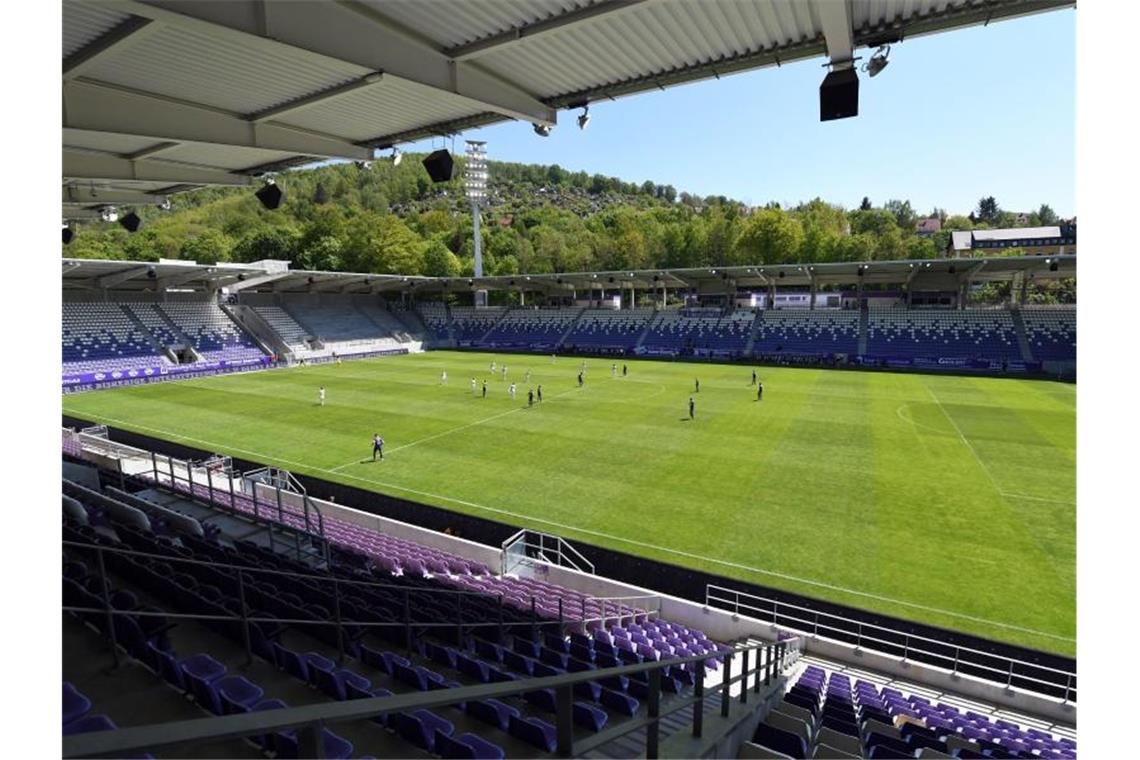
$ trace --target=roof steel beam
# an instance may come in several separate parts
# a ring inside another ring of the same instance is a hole
[[[62,204],[67,205],[78,205],[83,206],[108,204],[147,205],[159,205],[168,200],[166,196],[125,189],[105,188],[84,188],[74,185],[67,185],[62,188]]]
[[[148,266],[139,266],[125,269],[125,270],[100,277],[96,279],[96,283],[100,288],[107,289],[115,286],[127,281],[147,274],[153,267]]]
[[[137,181],[180,183],[184,182],[201,185],[223,185],[251,186],[259,183],[256,177],[236,174],[222,170],[154,159],[146,160],[131,160],[114,155],[94,153],[69,148],[65,146],[63,150],[63,178],[72,180]]]
[[[279,105],[248,116],[246,120],[257,123],[283,116],[293,112],[319,104],[338,97],[380,84],[383,80],[383,73],[374,72],[351,82]]]
[[[212,274],[210,269],[202,270],[196,266],[189,268],[189,271],[172,274],[164,276],[158,279],[157,283],[159,288],[164,289],[202,278],[208,280],[213,279],[208,275]]]
[[[284,278],[291,276],[292,273],[285,271],[268,273],[230,283],[226,286],[230,292],[235,292],[253,287],[257,287]],[[234,275],[240,277],[243,273],[239,271]]]
[[[252,122],[242,115],[137,90],[79,78],[64,85],[64,128],[107,134],[141,136],[158,141],[193,142],[243,147],[335,158],[371,160],[373,150],[340,139],[270,121]]]
[[[853,63],[854,41],[853,18],[851,4],[852,0],[813,0],[813,6],[818,17],[827,44],[827,53],[832,65]]]
[[[506,31],[446,49],[445,54],[457,61],[468,60],[480,55],[493,51],[524,39],[530,40],[567,27],[603,16],[612,16],[635,9],[648,0],[601,0],[593,4],[561,13],[539,21],[514,27]]]
[[[260,12],[261,0],[229,0],[225,3],[205,0],[113,0],[113,7],[168,25],[192,29],[275,55],[282,52],[305,53],[314,62],[348,64],[362,68],[361,75],[377,72],[471,100],[474,109],[494,111],[506,117],[554,126],[557,112],[521,88],[471,64],[457,62],[423,38],[395,23],[370,6],[344,0],[334,3],[311,0],[298,0],[287,4],[288,12]]]
[[[63,81],[67,81],[78,76],[111,52],[120,50],[127,44],[136,42],[155,30],[159,26],[150,19],[138,16],[130,16],[129,18],[107,32],[73,53],[63,60]]]

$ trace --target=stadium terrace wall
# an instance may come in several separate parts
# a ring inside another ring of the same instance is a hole
[[[712,584],[850,619],[851,630],[845,641],[853,646],[857,639],[859,623],[896,629],[896,654],[903,657],[906,634],[944,641],[946,654],[939,660],[950,659],[956,646],[1069,672],[1076,672],[1075,658],[1019,646],[808,597],[765,586],[596,546],[574,539],[573,544],[594,566],[597,575],[704,604],[707,585]],[[519,530],[517,526],[300,474],[293,473],[311,496],[436,531],[450,530],[455,536],[496,547]],[[216,453],[118,428],[107,426],[110,440],[183,459],[203,460]],[[1010,686],[1043,692],[1060,699],[1066,694],[1066,679],[1059,675],[1051,679],[1048,671],[1033,670],[1032,677],[1056,682],[1056,689],[1045,689],[1012,673]],[[267,463],[233,457],[234,468],[243,471],[264,467]],[[96,423],[64,414],[61,423],[68,428],[84,428]],[[959,672],[989,679],[993,674],[961,663]],[[844,642],[844,634],[831,632],[831,638]],[[1076,686],[1074,682],[1069,698],[1075,702]],[[911,660],[921,661],[923,657],[911,654]],[[879,633],[881,638],[890,640],[888,635]],[[944,662],[930,661],[941,666]]]

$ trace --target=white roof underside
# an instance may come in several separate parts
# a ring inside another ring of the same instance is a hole
[[[559,109],[709,77],[813,57],[848,60],[859,47],[1074,5],[1073,0],[472,0],[67,0],[63,4],[64,182],[65,213],[104,203],[73,200],[93,187],[125,206],[134,187],[159,195],[211,184],[255,184],[258,174],[330,158],[369,159],[374,149],[509,119],[554,125]]]

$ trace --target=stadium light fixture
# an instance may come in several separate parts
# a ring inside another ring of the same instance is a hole
[[[390,156],[390,160],[394,166],[400,165],[403,155],[401,151],[397,148],[393,147],[392,152]]]
[[[267,177],[263,187],[256,191],[255,196],[264,207],[269,210],[275,210],[279,208],[284,199],[284,193],[272,177]]]
[[[365,160],[366,161],[356,161],[354,162],[357,168],[361,171],[367,171],[371,169],[372,163],[373,162]]]
[[[168,211],[172,208],[172,204],[169,198],[165,197],[156,207],[161,211]]]
[[[534,132],[538,135],[542,137],[548,137],[551,133],[552,127],[548,125],[536,123],[533,126]]]
[[[118,219],[119,224],[130,233],[136,232],[142,225],[142,220],[133,210],[124,216]]]
[[[103,222],[112,223],[118,221],[118,216],[117,209],[112,206],[101,208],[100,213],[100,218]]]
[[[862,68],[872,78],[876,76],[886,68],[889,62],[888,58],[890,51],[890,45],[881,45],[869,60]]]
[[[585,130],[590,122],[591,118],[589,114],[589,106],[585,106],[582,114],[578,116],[577,123],[580,130]]]

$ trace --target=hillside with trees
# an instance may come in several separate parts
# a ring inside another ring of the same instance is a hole
[[[489,199],[483,211],[482,237],[485,273],[496,274],[786,263],[923,259],[943,255],[951,230],[1056,222],[1056,216],[1046,204],[1024,219],[1002,211],[993,197],[984,198],[969,216],[948,216],[941,208],[920,216],[906,200],[888,200],[878,207],[867,198],[851,211],[817,198],[786,209],[775,203],[755,209],[723,196],[699,197],[653,181],[639,183],[552,167],[490,161]],[[282,173],[276,178],[287,199],[277,211],[264,210],[249,188],[208,188],[171,197],[172,209],[138,208],[144,227],[132,235],[114,223],[83,223],[63,256],[153,261],[165,257],[207,263],[283,259],[302,269],[455,276],[473,273],[473,229],[462,181],[462,158],[458,159],[454,181],[433,185],[419,160],[423,157],[408,153],[399,165],[381,159],[366,165],[341,163]],[[916,233],[916,221],[932,215],[941,217],[942,231],[923,236]]]

